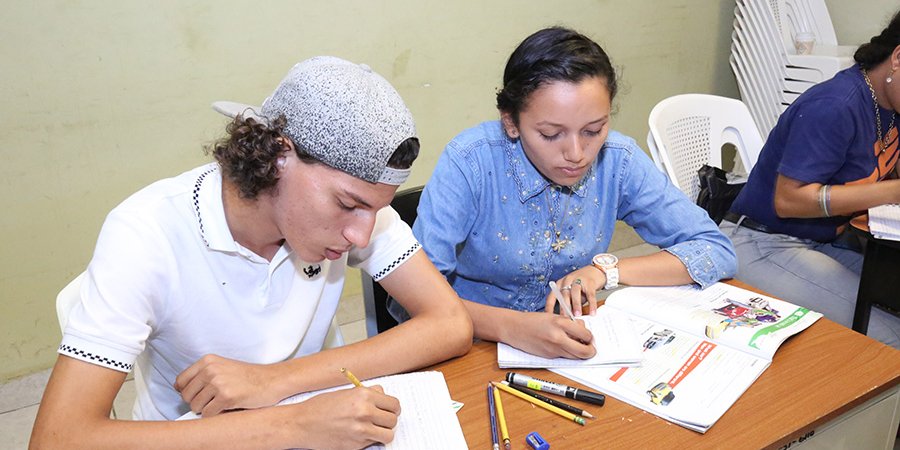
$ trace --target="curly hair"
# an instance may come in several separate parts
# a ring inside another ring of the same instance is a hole
[[[274,120],[270,126],[256,120],[238,115],[226,128],[227,135],[206,148],[207,153],[211,153],[222,168],[223,176],[238,187],[241,197],[247,199],[256,199],[261,192],[274,189],[278,180],[278,169],[276,163],[285,148],[279,138],[288,139],[281,132],[286,122],[283,117]],[[302,159],[314,160],[310,156],[298,151],[298,155]]]
[[[525,108],[529,95],[545,84],[556,81],[563,81],[575,83],[589,77],[599,77],[605,80],[612,101],[617,91],[616,73],[607,54],[600,46],[589,38],[573,30],[562,27],[550,27],[538,31],[523,40],[510,56],[504,71],[502,88],[497,94],[497,107],[500,111],[510,113],[514,122],[518,123],[519,113]]]
[[[894,49],[900,44],[900,10],[893,17],[888,26],[878,35],[871,38],[869,42],[860,46],[856,51],[854,55],[854,59],[860,66],[863,70],[868,70],[879,64],[889,58]]]
[[[287,120],[282,116],[267,125],[252,118],[245,118],[238,114],[226,128],[227,135],[205,148],[207,154],[211,153],[219,164],[223,172],[223,177],[237,186],[241,197],[252,200],[257,198],[260,193],[275,190],[279,177],[279,170],[276,162],[285,149],[282,139],[287,140],[291,139],[282,132]],[[391,156],[387,165],[397,169],[408,169],[419,154],[419,141],[415,138],[409,138],[402,142]],[[301,161],[309,164],[320,163],[317,159],[305,151],[301,146],[294,143],[295,153]]]

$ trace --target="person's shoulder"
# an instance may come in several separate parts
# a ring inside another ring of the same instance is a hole
[[[447,149],[461,155],[466,156],[482,148],[503,145],[508,141],[499,119],[494,121],[487,121],[462,131],[448,144]]]
[[[212,163],[195,168],[173,177],[158,180],[132,194],[124,200],[111,211],[109,217],[116,217],[128,216],[134,220],[158,222],[180,215],[176,210],[189,209],[193,205],[197,203],[203,189],[213,189],[220,190],[221,180],[216,164]]]
[[[800,96],[794,103],[806,110],[826,114],[841,109],[855,106],[858,102],[860,90],[868,92],[868,90],[861,72],[857,65],[838,72],[830,79],[810,87],[805,94]]]
[[[637,142],[631,137],[614,130],[610,130],[604,145],[605,152],[620,153],[624,156],[631,156],[635,154],[635,152],[642,152]]]

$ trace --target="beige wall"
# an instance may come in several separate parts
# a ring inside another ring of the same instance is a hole
[[[407,101],[417,121],[424,148],[409,185],[425,183],[443,145],[463,128],[496,116],[492,103],[506,57],[519,40],[540,27],[555,24],[572,26],[595,38],[608,50],[623,76],[614,127],[644,142],[648,110],[663,97],[684,92],[705,92],[737,97],[736,86],[727,62],[733,3],[711,0],[633,1],[573,0],[561,2],[531,1],[361,1],[304,2],[283,0],[262,2],[74,0],[7,2],[0,18],[0,146],[3,156],[0,166],[0,380],[45,368],[53,363],[59,334],[54,306],[55,294],[87,265],[104,215],[127,195],[156,179],[171,176],[206,161],[200,145],[220,135],[224,121],[207,107],[217,98],[257,103],[267,95],[294,62],[322,53],[368,63],[392,82]],[[867,36],[882,26],[853,16],[862,7],[841,6],[842,15],[833,17],[841,34],[845,23],[853,33]],[[893,2],[868,0],[876,11],[891,10]],[[353,275],[347,291],[359,292],[358,280]]]

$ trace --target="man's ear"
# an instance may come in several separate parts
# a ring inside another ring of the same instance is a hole
[[[512,114],[506,111],[501,111],[500,115],[501,117],[501,122],[506,133],[509,138],[514,139],[518,139],[520,135],[518,128],[515,123],[513,119]]]
[[[293,143],[290,139],[280,136],[276,138],[276,142],[281,145],[281,150],[279,155],[276,161],[276,166],[279,171],[284,170],[288,156],[294,151]]]

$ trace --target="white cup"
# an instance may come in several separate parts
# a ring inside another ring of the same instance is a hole
[[[795,47],[797,55],[807,55],[812,54],[815,44],[815,35],[810,32],[800,32],[795,35],[794,42]]]

